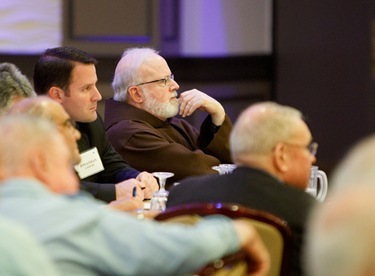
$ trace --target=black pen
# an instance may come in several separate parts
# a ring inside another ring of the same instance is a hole
[[[137,191],[136,186],[133,187],[132,196],[135,197],[137,196]]]

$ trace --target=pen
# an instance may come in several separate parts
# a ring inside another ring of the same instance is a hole
[[[137,191],[136,186],[133,187],[132,196],[135,197],[137,196]]]

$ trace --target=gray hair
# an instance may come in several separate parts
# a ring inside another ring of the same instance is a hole
[[[153,56],[158,54],[158,52],[151,48],[132,48],[125,50],[120,61],[118,63],[116,67],[114,78],[112,83],[112,87],[114,92],[114,100],[119,101],[127,101],[127,93],[130,86],[135,85],[142,82],[142,79],[139,70],[143,63]]]
[[[13,103],[13,99],[20,97],[24,98],[33,96],[37,96],[32,86],[27,77],[21,73],[19,69],[13,64],[9,63],[0,63],[0,94],[1,92],[0,101],[0,114],[6,112]]]
[[[23,114],[12,115],[10,114],[0,118],[0,132],[2,136],[0,140],[0,171],[4,169],[9,172],[15,172],[24,165],[27,160],[25,157],[31,155],[33,150],[38,149],[44,150],[49,154],[53,154],[53,147],[56,147],[56,143],[64,143],[63,139],[54,124],[46,119],[36,117]]]
[[[272,152],[273,148],[278,142],[285,141],[290,138],[293,132],[295,123],[295,119],[302,119],[302,115],[301,112],[294,108],[287,106],[283,106],[273,102],[261,102],[252,105],[241,113],[234,126],[230,136],[230,147],[233,160],[236,161],[240,156],[248,154],[267,154]]]
[[[61,104],[47,96],[41,95],[31,98],[27,98],[22,100],[15,104],[9,109],[7,114],[28,114],[32,116],[45,118],[54,122],[53,118],[53,114],[51,114],[52,106],[55,110],[59,105],[62,108]],[[48,107],[52,105],[49,109]]]

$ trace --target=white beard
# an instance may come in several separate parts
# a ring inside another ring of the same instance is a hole
[[[144,106],[144,110],[159,118],[160,119],[165,120],[169,118],[171,118],[177,115],[179,110],[179,106],[178,102],[176,98],[171,103],[170,101],[163,103],[158,102],[156,99],[151,97],[149,91],[146,90],[148,89],[143,89],[144,95],[147,100],[145,101]],[[175,94],[170,96],[176,97],[177,93],[176,91]]]

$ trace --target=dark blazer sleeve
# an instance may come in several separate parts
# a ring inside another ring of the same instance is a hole
[[[90,193],[96,198],[106,202],[108,203],[116,199],[115,184],[109,183],[99,183],[84,181],[80,181],[81,189]]]
[[[130,167],[114,149],[110,143],[104,128],[103,122],[99,114],[97,120],[91,123],[77,123],[79,131],[81,132],[81,138],[78,142],[80,153],[96,146],[104,167],[104,170],[94,175],[81,179],[81,187],[95,196],[97,198],[109,202],[116,199],[115,194],[115,183],[132,178],[135,178],[140,172],[134,168]]]
[[[209,115],[203,122],[200,129],[200,133],[198,139],[198,146],[207,154],[214,156],[219,159],[221,163],[232,163],[230,152],[229,143],[229,139],[230,133],[232,129],[232,121],[227,114],[223,123],[217,130],[217,132],[213,131],[212,127],[213,127],[211,116]]]

